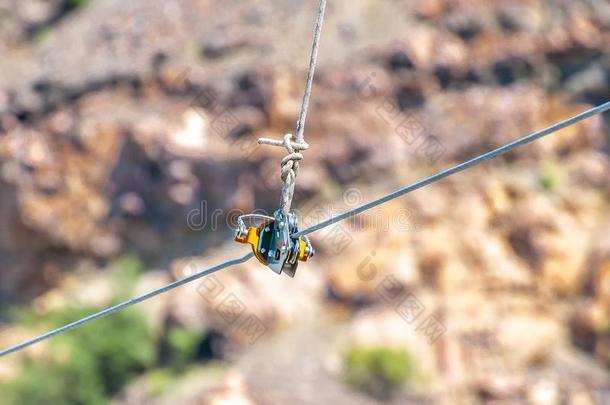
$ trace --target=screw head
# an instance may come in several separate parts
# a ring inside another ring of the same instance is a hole
[[[315,251],[315,250],[311,245],[307,245],[304,252],[305,257],[310,258],[314,256],[316,252]]]

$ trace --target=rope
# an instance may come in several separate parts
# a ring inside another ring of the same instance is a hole
[[[317,60],[319,44],[326,5],[326,0],[320,0],[318,14],[315,27],[312,48],[304,92],[296,128],[296,138],[291,134],[286,134],[283,141],[265,138],[260,138],[257,143],[262,144],[284,147],[289,154],[281,160],[281,167],[282,191],[281,196],[280,207],[285,214],[289,213],[292,201],[297,176],[299,167],[299,161],[303,159],[302,151],[307,150],[309,146],[304,139],[304,133],[305,123],[307,115]]]
[[[319,45],[319,43],[326,5],[326,0],[321,0],[319,6],[318,15],[314,31],[314,35],[310,60],[304,93],[298,122],[297,123],[297,133],[296,138],[297,142],[304,143],[304,128],[310,100],[312,86],[317,60]]]
[[[291,205],[299,167],[299,161],[303,159],[303,155],[301,151],[308,149],[309,145],[305,143],[301,143],[292,141],[293,134],[286,134],[284,137],[284,141],[277,141],[265,138],[261,138],[257,141],[261,144],[266,144],[276,146],[281,146],[285,147],[288,153],[282,160],[280,166],[281,166],[280,171],[282,183],[281,200],[280,207],[285,214],[289,213]]]
[[[190,276],[169,284],[163,287],[123,302],[66,325],[58,328],[9,348],[0,351],[0,357],[22,350],[34,344],[83,325],[94,320],[108,315],[151,298],[218,271],[247,261],[254,256],[253,252],[248,254],[240,258],[230,260]]]
[[[292,235],[292,237],[297,237],[309,234],[356,215],[384,203],[411,192],[449,176],[467,169],[477,164],[508,152],[520,146],[531,142],[560,130],[592,116],[603,113],[610,110],[610,101],[593,108],[592,108],[572,117],[539,131],[538,131],[476,157],[445,170],[377,199],[347,211],[339,215],[321,222]]]

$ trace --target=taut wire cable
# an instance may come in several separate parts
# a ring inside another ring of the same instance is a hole
[[[490,159],[520,146],[528,143],[595,115],[610,110],[610,101],[585,111],[577,115],[539,131],[533,133],[496,149],[492,150],[472,159],[457,165],[375,200],[301,231],[293,236],[296,237],[309,234],[367,210],[456,173],[460,172],[479,163]],[[86,323],[128,307],[220,270],[247,261],[253,257],[254,253],[250,253],[240,258],[231,260],[172,283],[166,286],[129,300],[34,338],[4,350],[0,351],[0,357],[23,349],[36,343],[74,328],[81,326]]]
[[[291,235],[295,238],[307,235],[406,194],[500,155],[597,114],[600,114],[610,109],[610,101],[565,120],[471,159],[386,195]],[[285,135],[283,141],[264,138],[259,139],[258,143],[285,147],[289,154],[281,162],[282,191],[281,208],[286,215],[290,210],[299,163],[303,156],[300,152],[310,147],[304,140],[304,129],[309,103],[317,59],[319,43],[326,5],[326,0],[320,0],[305,88],[299,116],[297,123],[295,139],[290,133]],[[136,304],[218,271],[247,261],[253,257],[255,253],[249,253],[242,257],[230,260],[147,293],[128,300],[36,337],[0,351],[0,357],[22,350],[34,344]]]
[[[240,258],[233,259],[192,275],[176,281],[160,288],[110,307],[81,319],[16,345],[0,351],[0,357],[22,350],[34,344],[70,330],[102,317],[106,316],[166,292],[221,270],[247,261],[253,257],[254,253],[250,253]]]
[[[610,102],[605,103],[587,110],[579,114],[541,130],[537,131],[510,143],[489,151],[476,157],[430,176],[417,182],[374,200],[369,202],[293,234],[292,237],[296,238],[316,231],[361,213],[374,207],[394,199],[471,167],[477,164],[488,160],[510,151],[518,147],[548,135],[595,115],[603,113],[610,109]]]

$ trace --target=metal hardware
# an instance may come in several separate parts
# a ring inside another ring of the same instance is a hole
[[[290,236],[298,232],[298,218],[293,212],[286,214],[279,208],[272,217],[256,214],[243,215],[238,218],[238,227],[235,233],[235,241],[251,245],[255,256],[258,260],[278,274],[285,273],[291,277],[295,275],[299,261],[306,261],[316,253],[307,236],[294,238]],[[256,226],[246,227],[244,219],[257,219],[261,222]]]

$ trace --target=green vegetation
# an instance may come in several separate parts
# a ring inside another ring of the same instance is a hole
[[[84,7],[93,1],[91,0],[65,0],[64,3],[66,9],[71,10],[76,10]]]
[[[54,28],[59,22],[61,20],[71,13],[80,10],[89,4],[94,0],[64,0],[57,4],[55,14],[50,16],[47,21],[43,22],[32,30],[30,38],[39,43],[43,43],[51,37]]]
[[[49,357],[42,359],[26,358],[22,364],[22,369],[17,378],[0,387],[0,404],[106,404],[107,399],[118,392],[135,377],[152,366],[156,358],[156,351],[150,330],[144,318],[134,308],[121,311],[69,332],[55,337],[46,344],[50,344]],[[35,329],[45,330],[61,326],[91,314],[100,308],[66,308],[47,313],[43,316],[38,316],[29,311],[19,310],[14,313],[14,317],[17,322]],[[145,268],[142,263],[136,256],[125,256],[111,265],[118,287],[115,296],[117,302],[131,295],[134,283]]]
[[[175,375],[184,372],[195,359],[198,347],[204,336],[202,332],[175,326],[171,327],[160,342],[156,342],[146,320],[134,307],[116,313],[56,337],[45,343],[49,345],[48,355],[36,359],[27,357],[21,362],[18,377],[0,386],[0,404],[75,404],[105,404],[136,377],[148,371],[153,395],[162,393]],[[16,310],[11,314],[15,322],[36,330],[47,330],[64,325],[96,312],[99,308],[74,308],[51,311],[41,316],[27,310]],[[108,269],[115,281],[114,303],[132,296],[134,286],[145,267],[137,256],[125,256],[110,264]],[[164,369],[152,370],[160,362],[168,366]],[[157,345],[163,348],[158,350]]]
[[[551,160],[548,160],[543,163],[539,177],[540,184],[545,190],[550,191],[554,190],[558,184],[561,176],[561,170],[559,165],[555,161]]]
[[[408,351],[382,347],[352,347],[347,352],[345,358],[346,369],[345,372],[346,381],[351,385],[363,391],[376,398],[383,400],[388,400],[398,388],[405,383],[412,380],[416,376],[414,363],[412,358]]]
[[[178,327],[174,327],[170,329],[167,338],[168,346],[170,350],[171,366],[174,372],[179,373],[184,371],[195,356],[196,356],[197,348],[203,337],[203,334],[189,329]]]
[[[151,396],[156,397],[162,394],[167,388],[173,380],[173,374],[166,369],[157,369],[150,372],[147,376]]]
[[[47,27],[43,27],[35,32],[33,36],[34,40],[38,43],[42,43],[46,41],[51,37],[52,33],[52,32],[51,28]]]
[[[56,337],[49,343],[52,349],[49,358],[42,360],[27,359],[23,364],[23,370],[16,379],[0,387],[5,403],[30,405],[43,403],[72,404],[104,404],[110,396],[114,395],[134,377],[152,365],[155,358],[155,351],[148,326],[143,318],[133,310],[119,312],[88,325]],[[22,320],[29,324],[34,319],[42,324],[54,327],[65,324],[87,315],[95,310],[91,308],[59,310],[48,314],[42,319],[37,319],[30,314],[22,316]]]
[[[120,258],[110,265],[114,271],[114,275],[117,281],[118,291],[117,289],[115,299],[119,301],[129,298],[132,294],[132,290],[139,277],[145,269],[143,262],[135,255],[127,255]]]

